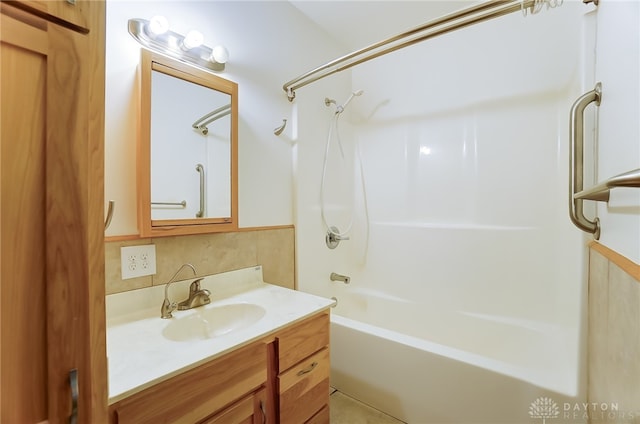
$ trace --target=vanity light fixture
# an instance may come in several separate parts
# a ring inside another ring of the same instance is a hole
[[[229,54],[226,48],[222,46],[215,46],[213,49],[203,44],[204,39],[203,34],[195,30],[191,30],[184,36],[169,30],[168,20],[162,16],[155,16],[149,21],[142,19],[129,19],[128,24],[128,30],[133,38],[145,47],[208,70],[219,72],[225,70],[225,64],[228,60]]]
[[[221,64],[225,64],[228,61],[229,57],[229,53],[227,49],[223,46],[219,45],[213,48],[212,51],[210,59],[216,62]]]
[[[166,33],[169,29],[169,23],[165,16],[158,15],[151,18],[148,25],[145,27],[148,31],[150,36],[154,37]]]
[[[188,51],[201,46],[204,42],[204,38],[203,34],[196,30],[190,30],[183,39],[180,46],[183,51]]]

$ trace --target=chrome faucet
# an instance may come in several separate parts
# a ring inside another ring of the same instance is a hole
[[[204,279],[202,278],[196,280],[191,283],[189,293],[189,297],[185,300],[179,303],[178,302],[177,310],[185,310],[205,305],[211,303],[210,295],[211,295],[210,291],[206,289],[202,289],[200,283]]]
[[[161,309],[161,318],[165,319],[172,318],[172,313],[179,305],[175,302],[171,302],[168,297],[168,288],[174,281],[177,276],[183,268],[188,267],[193,271],[194,276],[198,276],[194,266],[188,263],[184,263],[178,270],[171,278],[165,286],[164,296],[164,300]]]
[[[332,272],[330,275],[330,280],[333,281],[341,281],[345,283],[345,284],[349,284],[350,282],[350,277]]]

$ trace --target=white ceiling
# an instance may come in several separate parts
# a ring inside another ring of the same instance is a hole
[[[423,24],[431,20],[452,12],[465,8],[479,1],[455,0],[372,1],[358,0],[342,1],[324,0],[290,0],[290,3],[329,34],[349,51],[356,50]]]

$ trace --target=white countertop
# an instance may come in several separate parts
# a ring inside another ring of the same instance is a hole
[[[280,287],[262,282],[262,271],[260,266],[205,277],[200,285],[211,291],[211,304],[184,311],[173,311],[174,319],[160,319],[160,309],[164,296],[164,285],[107,296],[107,342],[109,397],[110,404],[197,366],[246,344],[258,340],[283,327],[312,315],[331,306],[335,301],[313,295]],[[211,338],[186,341],[173,341],[163,336],[163,330],[175,320],[201,312],[205,309],[237,303],[249,303],[262,306],[266,312],[258,321],[245,328]],[[171,284],[169,291],[170,301],[180,301],[185,298],[189,285],[195,278]]]

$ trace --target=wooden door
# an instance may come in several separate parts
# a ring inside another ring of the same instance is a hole
[[[91,36],[46,21],[39,16],[15,8],[3,2],[0,6],[1,80],[0,221],[0,326],[1,422],[33,423],[47,419],[51,423],[67,422],[71,412],[70,370],[77,369],[79,382],[78,423],[98,423],[107,421],[106,347],[104,313],[104,244],[102,176],[103,164],[104,57],[95,58],[105,48],[94,44],[104,29],[104,24]],[[104,20],[104,3],[97,2],[95,21]]]
[[[1,301],[0,321],[1,335],[1,402],[0,421],[10,423],[33,423],[47,419],[47,374],[46,267],[46,228],[45,217],[46,159],[45,155],[46,125],[46,91],[48,40],[45,32],[1,15],[0,30],[1,37],[0,50],[1,59],[0,90],[2,101],[0,123],[1,139],[0,162],[0,219],[1,257],[0,261]]]

